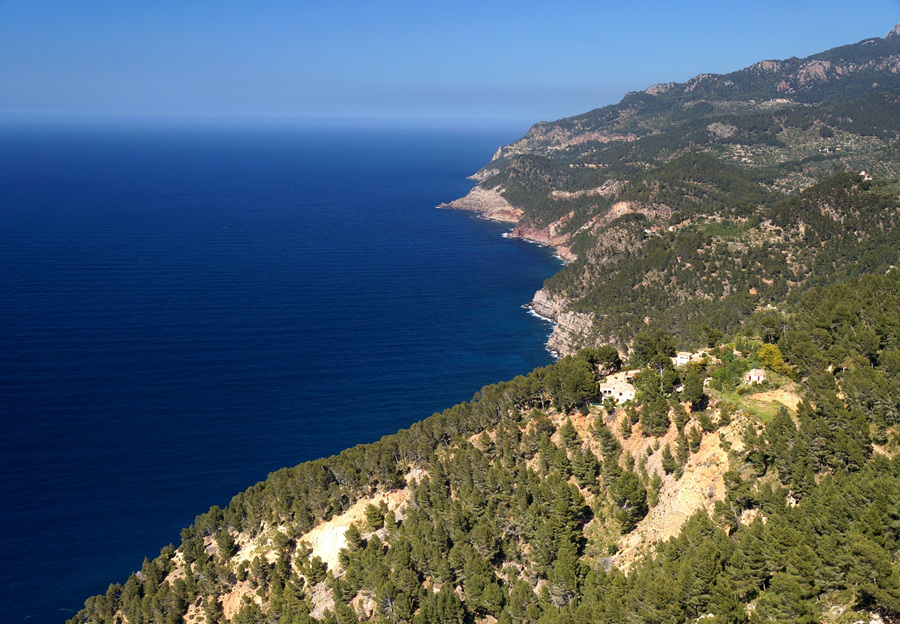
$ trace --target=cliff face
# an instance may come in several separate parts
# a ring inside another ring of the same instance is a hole
[[[535,295],[529,306],[535,313],[554,322],[555,326],[547,344],[548,349],[561,356],[572,354],[580,348],[591,345],[590,337],[593,333],[593,315],[571,311],[564,309],[569,302],[565,297],[553,295],[541,288]]]
[[[451,202],[439,204],[438,208],[453,209],[474,212],[487,219],[504,222],[517,223],[524,214],[522,210],[511,205],[503,196],[499,190],[484,188],[480,186],[474,186],[467,195]]]
[[[562,356],[573,354],[580,348],[593,346],[596,341],[592,339],[595,333],[593,329],[594,319],[593,314],[570,311],[562,311],[556,318],[556,325],[548,341],[548,349]]]
[[[567,302],[564,297],[554,296],[541,288],[535,295],[530,305],[531,309],[539,315],[554,321],[558,321],[559,314],[565,306]]]

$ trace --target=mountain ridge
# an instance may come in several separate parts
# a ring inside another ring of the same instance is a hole
[[[724,74],[701,73],[683,83],[668,82],[655,84],[642,91],[628,92],[618,104],[603,107],[552,122],[540,122],[534,125],[523,138],[499,149],[490,162],[515,154],[521,144],[547,143],[551,145],[564,146],[564,129],[576,129],[581,133],[577,141],[599,140],[606,142],[635,140],[641,135],[632,133],[604,134],[599,124],[613,122],[619,117],[621,109],[646,101],[645,96],[679,101],[690,93],[692,100],[719,90],[731,91],[742,99],[745,111],[761,107],[789,104],[789,100],[778,101],[786,93],[813,99],[818,93],[814,84],[848,77],[861,72],[866,76],[876,73],[883,76],[890,74],[891,82],[878,87],[895,90],[900,84],[900,41],[896,38],[900,28],[900,23],[883,38],[869,38],[858,43],[838,47],[800,59],[763,60],[743,69]],[[768,99],[760,102],[748,97],[750,89],[761,89]],[[745,92],[740,92],[735,78],[756,76],[763,81],[740,81]],[[855,63],[863,47],[869,47],[862,64]],[[484,177],[483,170],[492,167],[490,163],[475,175],[479,178]],[[843,96],[853,95],[852,90]]]

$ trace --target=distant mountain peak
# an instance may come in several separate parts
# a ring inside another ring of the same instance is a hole
[[[656,84],[650,87],[643,92],[650,95],[659,95],[664,93],[676,86],[676,82],[670,82],[664,83]]]
[[[885,38],[889,38],[897,36],[900,36],[900,23],[898,23],[893,29],[886,34]]]

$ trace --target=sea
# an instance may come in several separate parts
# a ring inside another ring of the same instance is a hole
[[[61,623],[75,614],[86,598],[120,582],[169,543],[179,544],[179,531],[212,505],[226,506],[231,497],[279,469],[376,440],[473,396],[482,386],[523,374],[554,359],[544,346],[552,326],[521,307],[561,265],[547,249],[502,236],[509,227],[435,206],[464,195],[473,184],[467,177],[489,161],[496,148],[521,136],[528,127],[496,124],[326,124],[267,125],[164,123],[21,123],[0,122],[0,425],[0,622]]]

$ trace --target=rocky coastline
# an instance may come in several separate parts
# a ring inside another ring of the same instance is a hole
[[[514,228],[508,233],[508,237],[521,239],[526,241],[553,248],[555,255],[565,262],[570,262],[574,260],[575,256],[568,245],[568,236],[559,234],[557,230],[558,223],[541,229],[519,224],[524,212],[511,204],[501,195],[502,190],[489,189],[479,186],[474,186],[466,196],[447,203],[440,203],[436,208],[459,210],[475,213],[483,218],[494,221],[515,224]]]
[[[499,222],[516,224],[506,236],[519,239],[552,248],[556,256],[567,263],[577,258],[568,245],[569,236],[557,233],[558,223],[541,229],[518,224],[524,213],[506,200],[498,190],[474,186],[465,197],[439,204],[436,208],[459,210],[475,213],[482,218]],[[540,289],[535,294],[531,302],[525,306],[541,317],[553,323],[554,327],[545,347],[559,357],[571,354],[586,345],[584,337],[592,334],[593,316],[589,314],[565,310],[569,302],[566,298],[548,293],[545,289]]]
[[[487,189],[480,186],[474,186],[466,196],[447,203],[441,203],[436,207],[440,209],[450,209],[466,211],[475,213],[484,218],[495,221],[510,223],[518,223],[524,213],[521,209],[515,207],[504,198],[499,191],[492,189]]]
[[[528,306],[534,313],[553,322],[554,328],[547,342],[547,349],[560,356],[571,355],[581,348],[587,346],[586,337],[593,335],[593,315],[565,309],[569,302],[565,297],[554,295],[543,289],[539,289]]]

